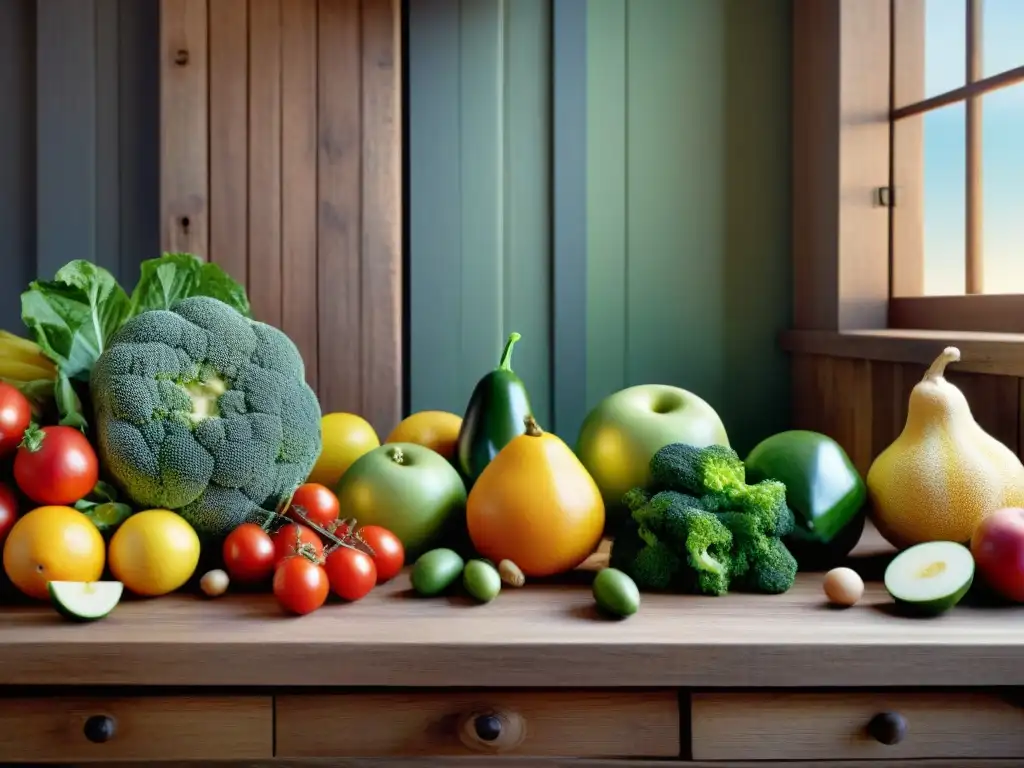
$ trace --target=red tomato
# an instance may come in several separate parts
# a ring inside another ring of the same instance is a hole
[[[5,483],[0,483],[0,545],[4,542],[7,536],[14,524],[17,518],[18,508],[18,501],[16,496],[12,489]]]
[[[246,584],[257,583],[269,578],[273,572],[276,556],[275,545],[270,535],[255,523],[244,523],[231,531],[225,539],[222,550],[223,561],[231,580]]]
[[[405,553],[402,543],[392,532],[381,526],[368,525],[358,530],[358,534],[374,552],[372,558],[376,568],[376,583],[381,584],[387,582],[399,573],[404,565]]]
[[[302,485],[295,491],[289,507],[289,513],[295,508],[300,508],[301,513],[312,523],[325,528],[339,517],[340,511],[339,501],[334,493],[324,485],[317,483],[307,483]],[[302,520],[296,514],[295,520]]]
[[[350,601],[359,600],[371,591],[377,580],[376,568],[373,559],[364,552],[345,546],[340,546],[329,554],[324,566],[331,589],[338,597]]]
[[[23,434],[31,422],[31,406],[26,397],[17,389],[13,386],[4,382],[0,382],[0,458],[6,458],[14,453],[22,439]]]
[[[33,501],[42,505],[69,505],[81,499],[91,492],[98,480],[98,463],[95,451],[79,430],[68,426],[47,426],[42,428],[31,427],[26,431],[23,443],[18,449],[14,462],[14,478],[20,489]]]
[[[273,592],[280,605],[290,612],[300,615],[307,614],[323,606],[329,591],[329,584],[325,569],[303,556],[291,556],[282,561],[275,571],[273,581]]]
[[[287,523],[274,533],[272,538],[275,550],[275,566],[279,565],[284,559],[307,551],[319,561],[323,555],[323,545],[318,534],[307,526],[297,523]]]

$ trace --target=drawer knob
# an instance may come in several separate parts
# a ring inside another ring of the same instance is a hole
[[[491,753],[501,753],[513,750],[523,741],[526,732],[525,721],[518,713],[497,709],[486,709],[473,712],[462,718],[459,729],[459,737],[464,746],[476,752]]]
[[[901,742],[907,734],[908,726],[905,718],[897,712],[889,712],[877,713],[868,724],[868,732],[877,741],[885,745],[895,745]]]
[[[90,742],[97,743],[103,743],[108,741],[114,737],[116,730],[116,721],[112,717],[105,715],[94,715],[87,719],[84,726],[84,735]]]

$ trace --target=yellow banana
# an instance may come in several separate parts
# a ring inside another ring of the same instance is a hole
[[[12,381],[27,382],[45,379],[55,379],[55,373],[52,367],[49,369],[15,360],[4,356],[0,349],[0,378],[8,379]]]
[[[33,373],[28,369],[35,369],[34,378],[54,378],[56,374],[55,365],[42,352],[38,345],[33,342],[14,335],[6,331],[0,330],[0,376],[7,376],[2,372],[8,366],[26,366],[25,375]]]

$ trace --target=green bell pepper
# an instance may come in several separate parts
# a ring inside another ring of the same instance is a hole
[[[841,562],[857,544],[863,532],[866,515],[867,487],[843,448],[831,437],[810,430],[789,430],[770,436],[755,446],[746,459],[747,483],[755,483],[765,479],[779,480],[786,485],[788,502],[796,521],[795,529],[785,542],[803,570],[828,569]]]

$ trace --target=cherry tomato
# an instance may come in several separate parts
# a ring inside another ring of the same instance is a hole
[[[329,592],[329,582],[324,569],[304,556],[296,555],[287,558],[280,563],[275,570],[273,581],[273,592],[280,605],[290,612],[301,615],[310,613],[323,605]]]
[[[373,559],[364,552],[345,546],[340,546],[329,554],[324,566],[331,589],[338,597],[350,601],[357,601],[370,592],[377,581],[376,569]]]
[[[276,556],[275,545],[270,535],[255,523],[243,523],[230,532],[223,542],[222,555],[225,567],[232,581],[248,584],[257,583],[269,578],[273,572]]]
[[[274,533],[272,538],[275,550],[275,566],[280,564],[284,559],[307,551],[319,561],[323,555],[323,545],[318,534],[307,526],[296,523],[287,523]]]
[[[0,483],[0,545],[4,542],[8,534],[13,527],[17,518],[18,508],[18,500],[13,490],[6,483]]]
[[[334,493],[324,485],[317,483],[307,483],[300,486],[293,495],[289,508],[289,513],[295,508],[301,508],[301,512],[311,523],[325,528],[339,517],[340,511],[339,501]],[[294,519],[302,521],[296,514]]]
[[[14,478],[20,489],[33,501],[42,505],[69,505],[81,499],[91,492],[98,480],[98,462],[96,454],[89,442],[79,430],[68,426],[48,426],[40,428],[31,426],[25,433],[25,439],[18,449],[14,462]]]
[[[27,398],[15,387],[5,382],[0,382],[0,458],[5,458],[15,453],[25,431],[31,423],[31,407]]]
[[[404,565],[405,553],[402,543],[392,532],[381,526],[373,525],[368,525],[358,529],[358,534],[374,552],[372,558],[376,568],[376,583],[381,584],[387,582],[399,573]]]

